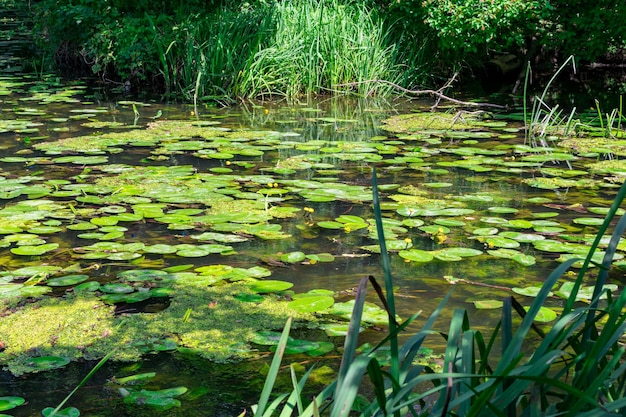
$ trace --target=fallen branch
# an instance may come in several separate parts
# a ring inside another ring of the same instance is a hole
[[[507,108],[506,106],[489,103],[480,103],[458,100],[445,95],[440,91],[450,86],[455,77],[453,76],[441,89],[437,90],[428,89],[424,90],[410,90],[390,81],[374,79],[375,80],[368,80],[342,84],[336,84],[335,87],[346,87],[369,83],[380,83],[389,85],[396,89],[405,93],[417,96],[422,96],[427,95],[436,97],[437,99],[436,103],[431,108],[431,110],[437,107],[441,99],[467,107],[485,107],[505,109]]]

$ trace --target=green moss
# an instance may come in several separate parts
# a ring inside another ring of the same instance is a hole
[[[619,140],[614,138],[594,137],[576,137],[572,138],[568,138],[561,141],[558,145],[561,147],[569,149],[577,153],[583,154],[596,152],[601,153],[612,153],[616,155],[622,156],[626,155],[626,140]]]
[[[73,360],[82,359],[93,359],[101,357],[114,347],[113,337],[115,325],[113,315],[113,309],[92,296],[82,296],[63,298],[45,298],[18,308],[3,310],[0,322],[0,339],[6,346],[0,357],[0,363],[5,366],[15,375],[19,375],[30,369],[26,365],[30,357],[49,355],[65,356]]]
[[[423,112],[425,113],[413,113],[394,116],[383,121],[382,128],[389,132],[398,133],[413,133],[425,130],[467,130],[476,128],[479,124],[475,123],[480,120],[477,116],[469,114],[461,115],[458,113]]]
[[[46,297],[35,302],[2,311],[3,318],[0,322],[0,340],[6,346],[0,357],[0,364],[17,376],[31,370],[27,365],[30,358],[44,355],[63,356],[73,360],[101,358],[112,350],[116,349],[112,359],[123,361],[137,361],[143,353],[159,349],[156,345],[166,339],[175,341],[179,346],[193,349],[202,357],[221,362],[242,359],[253,356],[253,352],[248,343],[258,330],[281,329],[289,315],[310,322],[315,320],[314,316],[301,314],[289,309],[286,303],[268,295],[262,303],[241,302],[233,297],[238,294],[250,292],[243,282],[212,287],[188,285],[175,287],[176,293],[169,307],[159,313],[141,313],[114,317],[113,307],[105,305],[94,296],[88,294],[63,298]]]

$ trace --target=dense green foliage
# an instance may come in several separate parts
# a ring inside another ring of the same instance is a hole
[[[467,65],[480,65],[498,54],[513,54],[524,60],[574,54],[576,58],[590,61],[607,54],[619,52],[624,45],[626,27],[621,23],[626,15],[626,5],[616,0],[591,5],[563,0],[505,1],[470,0],[373,0],[367,1],[311,0],[276,2],[268,0],[226,3],[215,0],[173,1],[70,0],[43,0],[34,4],[39,31],[50,56],[56,56],[56,63],[74,69],[81,66],[107,79],[138,85],[142,83],[191,99],[218,97],[256,97],[269,94],[286,96],[354,89],[337,85],[350,83],[361,94],[380,92],[369,81],[383,78],[410,87],[432,82],[433,76],[446,77],[454,70]]]

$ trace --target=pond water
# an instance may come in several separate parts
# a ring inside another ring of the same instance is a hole
[[[502,114],[464,112],[450,109],[428,112],[429,103],[331,99],[292,105],[258,102],[231,108],[165,104],[119,97],[109,101],[79,83],[66,83],[51,77],[5,76],[0,78],[0,293],[2,311],[0,395],[20,395],[28,402],[8,412],[16,416],[39,415],[45,406],[56,406],[81,380],[106,352],[115,349],[114,360],[106,364],[68,403],[90,416],[155,415],[155,409],[129,400],[141,387],[152,391],[183,386],[188,389],[164,415],[235,415],[256,401],[262,386],[264,367],[271,353],[264,330],[279,330],[289,314],[298,314],[302,326],[293,335],[319,344],[285,359],[308,367],[319,361],[318,381],[322,385],[340,354],[341,339],[339,328],[359,280],[371,274],[382,281],[372,206],[372,167],[377,167],[386,240],[391,253],[399,316],[405,317],[421,309],[426,317],[454,285],[455,291],[438,329],[446,330],[446,320],[457,306],[468,309],[473,324],[489,329],[498,319],[497,301],[515,292],[522,305],[530,303],[532,292],[558,263],[573,256],[584,256],[626,171],[619,158],[625,149],[620,137],[605,139],[593,132],[574,142],[562,142],[558,129],[532,143],[525,137],[519,107]],[[362,336],[364,342],[380,339],[381,309],[372,312]],[[611,277],[614,284],[622,284],[621,245]],[[121,383],[119,378],[148,373],[138,384]],[[561,304],[557,292],[552,303],[555,310]],[[433,339],[430,346],[436,350],[443,341]],[[566,295],[567,275],[559,288]]]

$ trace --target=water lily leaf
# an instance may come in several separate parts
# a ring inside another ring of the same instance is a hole
[[[424,221],[420,219],[416,219],[410,218],[408,219],[404,219],[402,222],[402,224],[408,227],[418,227],[423,225],[424,223]]]
[[[513,287],[511,290],[517,294],[529,297],[536,297],[541,290],[541,287],[529,286],[531,287]],[[552,295],[552,292],[548,294]]]
[[[285,353],[290,354],[295,354],[304,353],[310,351],[316,350],[320,348],[319,343],[305,340],[301,339],[291,339],[290,341],[289,339],[285,348]],[[269,350],[276,351],[276,346],[272,346]]]
[[[35,357],[28,360],[26,364],[27,372],[36,372],[49,370],[59,368],[64,366],[70,363],[70,359],[66,357],[56,356],[42,356],[40,357]]]
[[[488,247],[491,248],[495,247],[500,248],[514,249],[519,247],[520,245],[519,241],[498,236],[487,236],[484,240]]]
[[[534,319],[534,321],[542,323],[547,323],[552,321],[556,319],[557,315],[557,313],[553,310],[547,307],[543,306],[541,306],[538,313],[537,314]],[[524,307],[525,310],[528,311],[530,307]]]
[[[0,411],[3,411],[12,409],[21,405],[25,403],[25,399],[21,397],[15,396],[2,396],[4,397],[0,397]]]
[[[108,284],[101,285],[100,289],[102,292],[114,294],[125,294],[134,292],[135,288],[127,284],[121,283],[106,283]]]
[[[320,341],[322,342],[316,342],[318,346],[317,348],[306,351],[305,353],[310,356],[316,357],[324,355],[333,351],[335,347],[333,343],[325,341]]]
[[[446,234],[450,233],[450,228],[449,230],[446,226],[436,225],[429,225],[425,226],[420,226],[419,229],[420,230],[426,233],[431,234]]]
[[[500,300],[475,300],[477,301],[473,301],[473,303],[476,309],[498,309],[502,308],[503,304],[504,303]]]
[[[334,221],[321,221],[316,224],[320,227],[328,229],[342,229],[346,226],[344,224]]]
[[[501,248],[496,250],[487,250],[488,254],[499,258],[510,259],[515,261],[525,266],[530,266],[535,264],[536,260],[534,256],[525,254],[516,250],[512,249]]]
[[[410,261],[419,262],[424,263],[432,261],[434,257],[432,253],[427,251],[416,249],[410,249],[406,250],[399,251],[399,256]]]
[[[211,252],[210,250],[198,247],[193,247],[195,248],[178,249],[176,253],[177,256],[186,257],[204,257],[210,254]]]
[[[482,228],[474,229],[471,234],[482,236],[493,235],[497,234],[499,230],[497,228],[487,227],[486,228]]]
[[[438,218],[434,220],[434,224],[450,227],[461,227],[467,225],[464,221],[453,219]]]
[[[329,253],[318,253],[316,254],[307,254],[306,257],[308,259],[312,262],[310,263],[317,262],[332,262],[335,260],[335,256]]]
[[[35,226],[37,227],[32,227],[28,229],[28,232],[34,234],[52,234],[57,233],[63,230],[61,227],[51,226]]]
[[[76,292],[82,291],[89,292],[93,292],[99,290],[100,286],[100,283],[96,281],[88,281],[80,284],[74,287],[73,286],[73,291]]]
[[[179,250],[174,246],[166,244],[156,244],[154,245],[149,245],[144,247],[143,250],[145,253],[164,254],[170,254],[175,253]]]
[[[582,256],[586,255],[589,249],[586,245],[575,244],[568,242],[563,242],[554,240],[546,239],[532,242],[534,248],[541,251],[557,253],[573,253],[578,254]]]
[[[59,243],[52,243],[48,244],[33,246],[25,245],[10,249],[11,252],[17,255],[32,256],[36,256],[41,255],[54,250],[59,247]]]
[[[54,415],[54,416],[63,417],[78,417],[80,416],[80,412],[77,408],[73,407],[67,407],[57,411]],[[42,410],[42,416],[46,417],[50,416],[55,409],[55,408],[51,407],[47,407]]]
[[[576,300],[588,302],[592,299],[594,290],[594,286],[585,286],[581,287],[576,295]],[[565,299],[569,298],[574,287],[576,283],[572,282],[566,282],[554,293],[558,296]],[[604,292],[600,298],[605,300],[607,297],[606,291],[614,292],[618,290],[618,286],[614,284],[606,284],[601,288]]]
[[[576,218],[572,219],[573,223],[582,225],[591,226],[601,226],[605,219],[601,218],[579,217],[581,218]]]
[[[90,219],[90,222],[98,226],[110,226],[115,225],[118,223],[119,219],[115,216],[104,216],[106,217],[102,217],[94,218]]]
[[[258,294],[240,293],[236,295],[235,294],[234,298],[240,301],[244,302],[248,302],[259,303],[261,302],[266,298]]]
[[[295,251],[297,252],[292,252],[284,254],[280,256],[280,260],[283,262],[290,263],[295,263],[302,262],[306,257],[306,256],[303,252]]]
[[[388,315],[386,311],[375,304],[366,302],[363,309],[362,321],[370,324],[383,326],[388,324]],[[329,313],[343,318],[347,319],[351,318],[354,305],[354,300],[342,303],[335,303]]]
[[[264,293],[281,292],[286,290],[292,287],[293,283],[285,281],[275,280],[257,280],[259,281],[248,282],[247,285],[253,292],[260,293]]]
[[[510,227],[522,229],[531,228],[535,225],[530,221],[521,219],[516,219],[512,220],[509,220],[506,225]]]
[[[146,373],[137,374],[124,377],[114,377],[114,383],[123,385],[126,384],[131,384],[144,383],[145,380],[154,378],[156,376],[156,372],[148,372]]]
[[[98,226],[90,222],[79,222],[77,223],[68,225],[67,228],[71,230],[77,231],[81,231],[97,229],[99,227]]]
[[[536,234],[526,233],[522,233],[510,231],[500,232],[499,236],[515,240],[522,243],[531,243],[538,240],[546,240],[545,236]]]
[[[334,337],[332,336],[345,336],[348,334],[349,324],[325,324],[320,327],[325,331],[328,336]],[[364,329],[360,327],[358,332],[362,332]]]
[[[456,256],[461,257],[470,257],[477,256],[483,254],[483,251],[471,248],[461,247],[450,247],[437,251],[438,255],[444,253],[448,255]]]
[[[497,207],[489,207],[487,211],[498,214],[508,214],[517,213],[519,210],[515,208],[509,207],[499,206],[495,206]]]
[[[319,312],[327,309],[334,304],[334,298],[329,296],[320,295],[318,296],[312,296],[302,297],[289,302],[287,304],[288,307],[302,313],[310,313]]]
[[[219,233],[215,232],[206,232],[199,235],[190,235],[191,238],[202,241],[213,241],[226,243],[230,243],[243,242],[249,240],[248,238],[240,235]]]
[[[47,280],[46,284],[50,286],[70,286],[78,284],[83,282],[90,278],[88,275],[69,275],[65,276],[54,278]]]
[[[251,342],[256,344],[268,346],[277,345],[279,342],[281,336],[281,332],[271,331],[256,331],[251,341]],[[289,339],[293,340],[290,336]]]
[[[130,282],[154,281],[159,280],[163,280],[172,276],[167,272],[162,270],[148,269],[135,269],[123,271],[117,274],[117,278]]]

